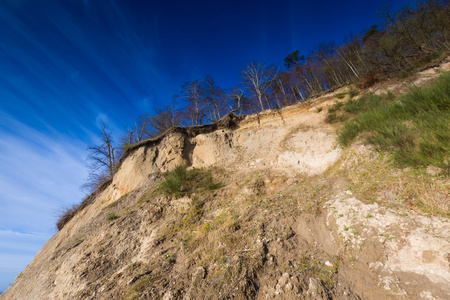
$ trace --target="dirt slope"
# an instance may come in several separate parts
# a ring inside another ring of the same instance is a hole
[[[419,192],[415,197],[432,197],[448,206],[448,179],[421,171],[392,169],[388,157],[363,144],[356,143],[348,149],[341,149],[336,142],[335,127],[325,123],[326,109],[336,101],[335,94],[345,92],[345,88],[310,102],[246,117],[231,128],[193,136],[182,132],[171,132],[155,143],[137,148],[126,157],[112,182],[94,201],[75,216],[63,229],[50,239],[0,299],[267,299],[450,299],[450,224],[448,218],[412,209],[403,195],[405,191],[415,187]],[[162,193],[157,187],[163,179],[162,173],[182,164],[187,164],[192,174],[192,186],[179,196]],[[205,189],[209,174],[220,184]]]

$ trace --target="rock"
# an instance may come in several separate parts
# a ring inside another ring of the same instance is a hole
[[[433,166],[428,166],[426,169],[427,174],[428,174],[432,176],[436,176],[440,175],[444,173],[444,170],[441,168]]]
[[[293,289],[293,284],[290,282],[288,282],[285,286],[285,290],[288,291],[294,290]]]
[[[172,291],[167,291],[169,292],[165,293],[162,299],[163,300],[169,300],[174,299],[174,297]]]
[[[290,276],[288,273],[284,273],[280,279],[278,280],[278,284],[281,284],[279,285],[284,286],[289,282]]]
[[[310,278],[309,281],[308,289],[306,292],[306,294],[314,299],[328,299],[328,297],[325,289],[320,281],[314,278]]]

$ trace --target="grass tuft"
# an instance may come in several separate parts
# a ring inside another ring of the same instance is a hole
[[[180,165],[173,170],[165,174],[165,179],[160,185],[160,190],[165,193],[177,196],[183,195],[195,192],[201,193],[211,191],[217,189],[221,187],[221,183],[216,183],[213,178],[211,172],[200,169],[194,169],[188,171],[184,165]]]
[[[187,173],[186,166],[182,165],[179,165],[173,170],[165,174],[165,180],[161,183],[160,188],[163,192],[177,196],[181,194],[183,190],[183,185],[185,182],[187,178]]]

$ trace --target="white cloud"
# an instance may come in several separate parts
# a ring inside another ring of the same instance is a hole
[[[0,207],[2,207],[2,215],[0,222],[0,290],[4,289],[14,276],[20,273],[46,241],[56,232],[57,211],[73,203],[79,203],[84,195],[79,188],[87,176],[85,164],[85,144],[78,140],[73,140],[56,133],[51,127],[47,133],[42,133],[14,119],[0,111]]]

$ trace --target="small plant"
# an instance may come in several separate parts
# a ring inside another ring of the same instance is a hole
[[[117,219],[120,217],[114,213],[109,213],[107,217],[108,222],[109,221],[112,221]]]
[[[209,230],[211,228],[211,224],[209,223],[204,224],[201,228],[201,231],[205,231],[204,232]]]
[[[335,95],[337,96],[336,97],[339,99],[343,99],[346,95],[348,93],[339,93]]]
[[[184,165],[179,165],[175,167],[175,169],[165,174],[165,179],[166,180],[161,183],[160,188],[163,192],[177,196],[182,193],[182,186],[185,182],[187,178],[187,173],[186,166]]]
[[[365,216],[366,219],[370,219],[374,216],[370,214],[369,214]]]
[[[213,178],[211,172],[201,169],[193,169],[188,171],[185,165],[179,165],[173,170],[165,174],[165,180],[161,183],[159,187],[162,192],[176,196],[188,194],[196,192],[201,193],[211,191],[217,189],[221,187],[221,183],[216,183]]]
[[[351,88],[348,93],[348,94],[350,98],[351,99],[355,97],[358,93],[358,91],[357,91],[353,88]]]
[[[330,123],[329,124],[338,122],[338,120],[339,120],[337,115],[334,111],[333,113],[328,113],[328,114],[325,120],[326,123]]]
[[[345,103],[344,108],[343,108],[345,112],[350,113],[357,113],[364,110],[364,101],[363,99],[353,100],[355,99],[350,99]]]
[[[388,234],[379,234],[379,236],[384,236],[388,241],[392,241],[394,237]]]
[[[331,106],[328,110],[329,113],[333,113],[339,110],[343,107],[344,103],[342,102],[337,102]]]

